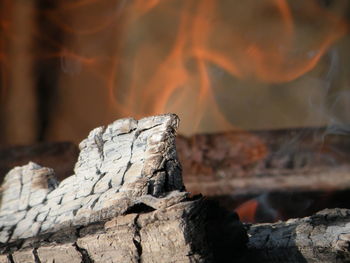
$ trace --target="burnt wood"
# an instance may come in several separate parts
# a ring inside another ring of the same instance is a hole
[[[204,194],[210,196],[240,194],[259,194],[267,191],[284,190],[311,190],[348,189],[349,185],[350,155],[350,137],[336,127],[312,128],[246,132],[242,131],[235,131],[227,133],[203,134],[186,137],[178,136],[177,141],[177,149],[182,166],[185,184],[191,192]]]
[[[259,224],[248,226],[249,244],[248,242],[249,256],[247,260],[251,262],[284,262],[288,263],[301,262],[350,262],[350,210],[344,209],[326,209],[312,216],[298,219],[291,219],[285,222],[280,222],[272,224]]]

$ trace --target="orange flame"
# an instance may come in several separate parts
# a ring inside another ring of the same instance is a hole
[[[255,218],[256,212],[258,207],[258,203],[257,200],[253,199],[249,200],[250,201],[245,202],[236,209],[235,210],[239,216],[240,220],[243,222],[252,223],[256,221]]]
[[[203,0],[109,0],[103,1],[89,0],[61,1],[53,8],[46,8],[37,12],[65,33],[64,42],[38,32],[32,32],[36,37],[47,42],[52,47],[56,47],[56,52],[40,53],[39,59],[62,57],[63,71],[84,72],[84,76],[73,80],[68,76],[61,76],[60,83],[61,88],[89,85],[105,85],[109,90],[110,108],[107,115],[108,121],[112,118],[129,115],[139,117],[167,112],[174,112],[180,115],[182,122],[182,133],[207,132],[230,130],[235,128],[223,115],[221,106],[217,102],[218,90],[221,86],[221,75],[226,74],[233,78],[262,83],[280,83],[292,81],[313,69],[334,42],[346,33],[347,25],[341,17],[320,6],[315,0],[247,0],[239,3],[235,1]],[[1,19],[1,29],[6,28],[6,20]],[[4,55],[0,42],[0,58],[2,62]],[[227,96],[235,96],[235,91],[233,87]],[[232,86],[229,81],[226,86]]]
[[[292,81],[313,69],[327,49],[339,38],[345,34],[346,28],[344,21],[322,8],[314,1],[294,1],[291,5],[285,0],[244,1],[238,5],[232,1],[203,0],[199,1],[136,1],[128,7],[129,12],[140,12],[129,19],[127,28],[134,32],[143,20],[148,21],[150,16],[161,17],[160,23],[169,24],[169,32],[159,29],[160,36],[143,36],[145,41],[136,42],[132,39],[127,39],[126,44],[120,49],[128,54],[128,58],[123,61],[123,55],[117,54],[115,58],[116,63],[110,76],[109,87],[117,111],[138,116],[149,115],[169,111],[174,111],[185,117],[184,127],[192,127],[188,130],[196,131],[204,116],[210,120],[205,130],[220,126],[221,130],[234,128],[221,114],[215,98],[215,88],[211,71],[214,65],[238,78],[271,83],[276,83]],[[300,30],[297,24],[304,20],[316,27],[307,28],[310,32],[305,33],[305,22]],[[155,25],[153,29],[146,27],[152,35],[157,33],[159,25]],[[297,2],[303,7],[296,11]],[[128,93],[123,95],[120,100],[120,93]],[[154,26],[151,21],[149,27]],[[130,49],[130,45],[136,47]]]

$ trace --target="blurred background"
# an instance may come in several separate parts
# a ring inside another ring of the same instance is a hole
[[[348,0],[248,0],[243,2],[210,0],[77,0],[73,1],[61,0],[2,0],[0,4],[0,145],[31,144],[40,141],[69,141],[80,142],[92,128],[112,121],[118,118],[132,116],[136,118],[166,112],[175,112],[182,118],[180,134],[213,133],[230,130],[266,130],[302,127],[330,127],[326,132],[335,133],[347,133],[350,128],[350,48],[349,27],[350,5]]]

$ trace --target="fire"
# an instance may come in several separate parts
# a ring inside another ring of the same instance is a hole
[[[238,129],[233,121],[228,119],[219,97],[227,97],[238,96],[235,89],[234,81],[238,79],[251,83],[283,83],[292,81],[313,70],[330,47],[347,32],[347,26],[341,16],[319,5],[316,0],[249,0],[238,3],[234,1],[204,0],[109,0],[105,1],[89,0],[61,1],[36,10],[36,15],[42,17],[56,29],[62,32],[62,40],[33,30],[33,34],[39,42],[45,42],[49,47],[46,51],[35,54],[38,59],[60,58],[61,68],[64,74],[60,75],[58,85],[62,94],[85,93],[87,103],[98,100],[101,110],[92,113],[96,119],[105,118],[105,123],[117,117],[130,116],[139,117],[167,112],[176,112],[182,120],[180,133],[187,134],[202,132],[213,132]],[[64,117],[72,114],[62,106],[55,117],[58,122],[64,122]],[[5,32],[9,22],[1,17],[1,33]],[[0,62],[4,65],[3,41],[0,40]],[[83,110],[79,119],[90,118]],[[53,125],[50,130],[61,130]],[[104,104],[109,99],[108,109]],[[3,75],[1,81],[7,80]]]
[[[240,220],[243,222],[251,223],[256,222],[255,218],[257,209],[259,204],[258,204],[257,200],[253,199],[244,203],[235,210],[239,216]]]
[[[293,203],[288,200],[288,198],[283,198],[283,195],[279,196],[275,193],[264,193],[252,199],[246,201],[239,205],[235,210],[239,216],[242,222],[252,223],[256,223],[275,222],[282,219],[286,220],[290,218],[290,214],[286,213],[284,210],[288,210],[289,206],[294,207],[298,207],[301,211],[304,207],[304,202],[306,206],[308,200],[298,203]],[[295,213],[296,217],[298,215]],[[278,201],[281,199],[281,202]]]
[[[216,76],[212,72],[214,68],[218,68],[236,78],[257,82],[276,83],[289,82],[312,70],[331,45],[347,32],[345,23],[338,17],[322,8],[314,1],[295,1],[291,2],[284,0],[244,1],[238,5],[233,1],[204,0],[200,1],[169,1],[135,1],[128,6],[129,12],[137,12],[128,19],[127,26],[132,32],[138,31],[142,21],[149,21],[151,16],[159,17],[158,22],[167,24],[169,31],[165,31],[152,21],[145,30],[153,28],[158,35],[144,35],[144,41],[135,42],[134,39],[127,39],[121,50],[129,54],[125,60],[121,57],[122,65],[115,67],[115,72],[111,72],[109,86],[116,110],[134,115],[147,115],[170,111],[178,113],[186,121],[182,125],[185,133],[191,133],[202,129],[209,132],[218,128],[222,130],[233,129],[233,125],[225,119],[217,102],[215,87]],[[234,87],[231,93],[226,96],[235,96]],[[120,82],[121,71],[124,79]],[[209,121],[206,125],[203,116]],[[119,100],[121,91],[124,95]],[[117,54],[116,60],[121,59]],[[124,85],[128,88],[119,88]]]

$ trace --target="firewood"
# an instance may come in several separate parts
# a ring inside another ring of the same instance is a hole
[[[261,174],[255,176],[239,177],[227,179],[223,178],[215,180],[201,180],[201,175],[197,178],[193,177],[191,179],[187,178],[186,187],[195,193],[200,192],[207,196],[217,196],[228,195],[232,196],[247,195],[259,195],[268,192],[278,192],[282,191],[297,192],[325,191],[324,192],[338,191],[350,189],[350,165],[343,165],[339,167],[322,167],[311,169],[302,169],[294,171],[277,170],[266,175]]]
[[[348,160],[350,141],[347,137],[337,133],[335,129],[327,128],[306,128],[302,129],[293,129],[270,131],[256,131],[252,132],[236,131],[225,133],[195,135],[191,137],[177,137],[177,148],[183,169],[184,182],[189,191],[195,193],[201,193],[207,196],[240,195],[244,194],[251,195],[261,194],[270,191],[293,191],[338,190],[349,189],[349,164]]]
[[[59,183],[55,178],[53,169],[43,167],[32,162],[24,166],[14,168],[6,176],[2,186],[0,216],[0,250],[3,255],[1,261],[11,260],[16,263],[23,262],[186,262],[201,262],[212,261],[216,258],[237,258],[247,240],[245,231],[234,213],[228,213],[200,197],[190,197],[182,182],[181,169],[175,149],[175,135],[179,119],[173,114],[145,118],[138,121],[130,118],[116,121],[109,126],[96,128],[79,145],[81,151],[72,176]],[[221,251],[226,239],[232,241],[230,250]],[[207,225],[221,226],[216,228]]]
[[[312,216],[298,219],[291,219],[285,222],[281,222],[270,224],[258,224],[250,226],[248,232],[250,238],[248,245],[251,262],[324,262],[349,262],[350,258],[350,252],[349,248],[350,242],[350,210],[344,209],[326,209]]]

